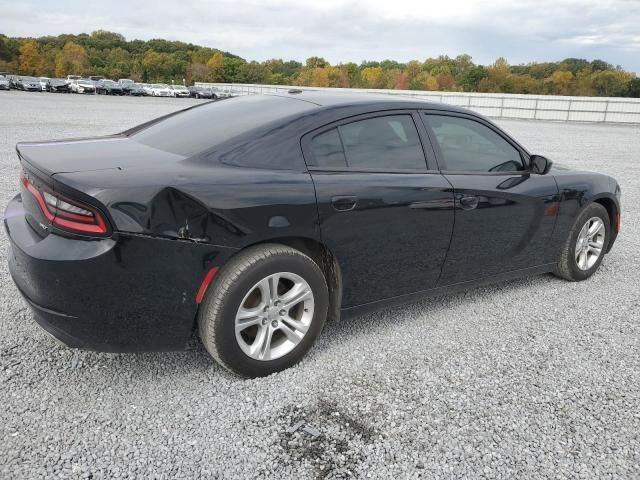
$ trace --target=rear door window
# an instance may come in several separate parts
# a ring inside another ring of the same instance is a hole
[[[346,167],[356,169],[380,169],[387,170],[408,169],[426,169],[426,162],[417,130],[410,113],[398,115],[379,116],[345,124],[324,132],[314,137],[310,144],[311,154],[311,165],[321,167]]]

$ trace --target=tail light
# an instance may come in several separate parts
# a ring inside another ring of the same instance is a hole
[[[38,189],[23,173],[21,180],[26,190],[32,194],[36,200],[45,218],[54,225],[64,230],[75,233],[84,234],[105,234],[108,232],[107,223],[104,217],[99,211],[92,207],[60,196],[54,192]]]

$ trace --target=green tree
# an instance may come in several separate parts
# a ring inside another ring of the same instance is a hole
[[[482,80],[488,77],[488,73],[486,68],[482,66],[474,66],[463,74],[462,75],[459,82],[465,92],[471,92],[478,91],[478,86]]]
[[[312,57],[307,58],[306,63],[306,67],[309,68],[324,68],[324,67],[329,65],[329,64],[325,59],[321,57],[314,56]]]
[[[628,82],[626,91],[624,95],[624,96],[629,97],[631,97],[640,98],[640,78],[633,78]]]

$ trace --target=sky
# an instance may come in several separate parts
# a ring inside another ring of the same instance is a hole
[[[67,33],[87,33],[99,29],[115,31],[130,39],[162,38],[189,42],[230,52],[249,60],[279,58],[303,61],[310,56],[322,56],[334,64],[353,61],[393,59],[399,61],[422,60],[444,54],[451,56],[467,53],[479,64],[488,64],[503,56],[512,64],[559,60],[569,57],[600,59],[640,74],[640,0],[442,0],[438,1],[346,0],[221,0],[217,1],[195,0],[72,1],[66,0],[1,0],[0,32],[10,36],[34,37]]]

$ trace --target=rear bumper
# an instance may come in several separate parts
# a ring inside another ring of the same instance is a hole
[[[51,233],[42,239],[26,222],[19,194],[7,206],[4,223],[10,240],[9,265],[11,275],[16,285],[31,307],[36,321],[48,332],[69,346],[107,352],[124,352],[178,350],[186,346],[192,334],[198,306],[195,302],[197,291],[208,270],[215,265],[220,267],[235,250],[212,245],[134,235],[118,234],[110,238],[92,239],[70,238]]]

